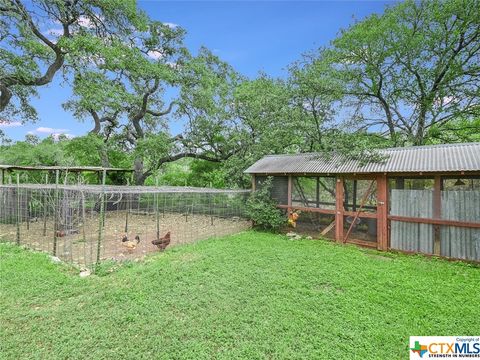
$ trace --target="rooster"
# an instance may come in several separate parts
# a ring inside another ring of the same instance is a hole
[[[130,254],[132,252],[136,249],[136,247],[140,242],[140,238],[137,234],[135,237],[135,241],[132,241],[128,239],[128,235],[127,234],[124,234],[123,238],[122,236],[122,246],[124,246]]]
[[[171,235],[170,231],[166,233],[166,235],[158,239],[152,241],[152,244],[156,246],[161,250],[159,251],[164,251],[166,248],[170,243],[171,239]]]
[[[291,227],[296,228],[296,223],[299,217],[300,212],[294,211],[293,211],[289,213],[288,220],[288,225],[293,226]]]

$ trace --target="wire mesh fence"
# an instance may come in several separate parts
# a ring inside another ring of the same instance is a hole
[[[245,214],[245,201],[250,191],[179,187],[103,186],[94,185],[9,184],[0,186],[0,241],[13,242],[38,250],[47,252],[65,261],[87,267],[107,259],[118,260],[142,257],[149,252],[162,251],[168,246],[195,242],[204,239],[232,234],[248,229],[251,225]]]

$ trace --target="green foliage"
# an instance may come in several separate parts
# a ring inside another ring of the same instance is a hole
[[[223,167],[221,163],[195,159],[185,158],[172,163],[167,163],[163,165],[159,172],[158,181],[160,185],[179,186],[207,187],[218,188],[226,188],[226,182],[225,175],[223,171]],[[154,185],[155,181],[154,177],[149,177],[146,182],[147,185]]]
[[[163,253],[149,257],[144,261],[116,267],[107,265],[100,271],[103,276],[80,277],[68,267],[52,263],[47,255],[23,250],[18,247],[0,244],[0,272],[2,295],[0,299],[0,337],[2,341],[2,357],[8,359],[58,358],[129,359],[166,358],[195,359],[352,359],[408,359],[408,341],[410,334],[471,334],[480,332],[478,316],[480,269],[468,265],[423,257],[381,253],[352,246],[339,246],[328,241],[288,240],[283,236],[251,231],[221,239],[214,239],[168,249]],[[424,286],[419,293],[419,284],[433,284],[437,286]]]
[[[49,165],[53,166],[58,165],[66,165],[68,162],[66,155],[63,150],[63,146],[67,140],[57,141],[52,137],[48,137],[39,142],[32,142],[32,138],[28,137],[26,141],[19,141],[9,146],[1,146],[0,159],[0,163],[4,164],[25,165]]]
[[[7,44],[0,51],[0,111],[27,121],[36,118],[29,100],[35,93],[35,87],[47,84],[60,69],[65,70],[66,80],[73,88],[73,96],[63,106],[81,121],[93,121],[91,135],[68,141],[42,141],[31,136],[24,142],[7,147],[7,140],[0,131],[2,144],[1,162],[29,165],[97,165],[135,168],[135,182],[152,184],[156,175],[162,184],[223,187],[249,187],[249,176],[243,173],[246,167],[267,154],[306,152],[340,153],[347,159],[365,161],[382,161],[375,149],[394,146],[471,141],[480,141],[479,108],[480,7],[477,0],[417,1],[409,0],[387,7],[384,13],[371,15],[341,31],[328,47],[307,54],[289,66],[287,79],[277,79],[261,73],[254,79],[246,78],[206,48],[201,48],[195,56],[186,51],[184,40],[186,30],[150,19],[141,12],[134,0],[77,1],[73,2],[36,0],[34,6],[23,7],[22,2],[0,1],[5,7],[0,14],[0,39]],[[37,17],[50,26],[65,25],[68,31],[54,37],[54,43],[35,32]],[[168,124],[179,119],[186,125],[181,134],[171,134]],[[54,72],[46,76],[44,70],[53,64]],[[110,181],[123,184],[127,179],[119,178]]]
[[[342,31],[339,37],[333,40],[331,46],[305,58],[306,69],[318,68],[322,70],[318,78],[326,79],[323,86],[316,93],[322,95],[324,90],[341,94],[344,111],[349,110],[354,116],[346,123],[351,127],[385,133],[395,145],[410,144],[420,145],[427,142],[430,128],[445,129],[451,121],[460,118],[472,119],[479,116],[480,102],[478,60],[480,53],[480,7],[478,1],[449,0],[445,1],[417,1],[409,0],[387,8],[383,15],[374,14]]]
[[[469,119],[461,118],[455,119],[442,126],[434,126],[430,127],[427,136],[427,142],[432,144],[445,143],[477,142],[480,142],[480,117],[473,119]]]
[[[279,230],[282,225],[285,225],[286,221],[285,217],[280,210],[276,207],[276,203],[272,200],[271,193],[273,179],[269,176],[261,185],[258,190],[257,190],[251,194],[246,203],[246,212],[248,217],[253,221],[255,225],[261,228],[275,231]]]
[[[86,60],[95,63],[105,55],[113,52],[120,53],[117,44],[124,44],[135,31],[145,31],[147,27],[146,18],[138,8],[135,0],[106,0],[98,1],[82,0],[78,1],[36,0],[31,4],[15,1],[0,0],[0,37],[2,44],[0,51],[0,112],[8,119],[20,118],[24,121],[34,121],[37,117],[36,111],[31,104],[30,98],[37,95],[36,88],[50,83],[59,71],[64,70],[65,75]],[[51,29],[47,33],[44,29]]]

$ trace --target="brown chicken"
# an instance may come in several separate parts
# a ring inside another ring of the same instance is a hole
[[[166,233],[166,235],[158,239],[152,241],[152,244],[156,246],[161,250],[159,251],[164,251],[166,248],[170,243],[171,239],[171,235],[170,231]]]
[[[134,251],[139,243],[140,243],[140,238],[137,234],[135,237],[135,241],[128,240],[128,237],[126,233],[122,238],[122,246],[124,246],[127,250],[130,253]]]

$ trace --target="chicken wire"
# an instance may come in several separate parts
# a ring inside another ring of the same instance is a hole
[[[104,260],[121,260],[142,257],[148,253],[164,250],[151,242],[163,239],[169,232],[170,240],[169,246],[195,242],[203,239],[233,234],[247,229],[252,225],[245,213],[245,201],[250,191],[181,187],[110,186],[90,185],[9,184],[0,186],[0,241],[17,243],[33,249],[47,252],[67,262],[87,267]]]

